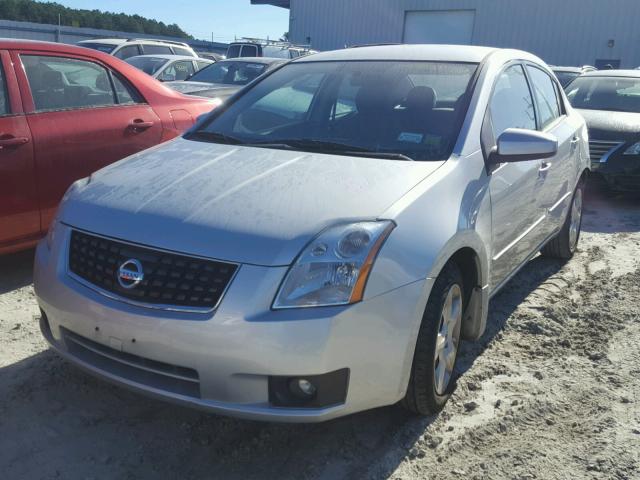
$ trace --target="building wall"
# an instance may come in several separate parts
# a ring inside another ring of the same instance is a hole
[[[0,37],[7,38],[15,38],[56,42],[62,43],[73,44],[79,41],[95,38],[153,38],[180,41],[190,44],[197,51],[204,51],[225,54],[227,48],[227,44],[200,40],[187,40],[179,38],[148,35],[106,30],[86,28],[79,28],[27,22],[21,22],[4,20],[0,20]]]
[[[356,44],[381,43],[402,43],[405,12],[413,10],[475,10],[475,20],[471,44],[522,49],[532,52],[551,64],[564,65],[594,64],[596,59],[620,59],[622,67],[634,68],[640,65],[640,29],[637,24],[640,17],[640,0],[290,0],[290,34],[292,42],[303,43],[310,41],[314,49],[329,50]],[[614,40],[614,47],[609,46],[609,40]]]

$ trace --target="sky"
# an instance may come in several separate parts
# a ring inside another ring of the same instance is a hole
[[[211,40],[225,42],[233,41],[235,37],[280,38],[288,29],[289,11],[280,7],[257,5],[251,5],[249,0],[194,0],[182,2],[176,1],[140,0],[56,0],[61,4],[68,7],[86,9],[95,9],[119,13],[136,14],[161,21],[167,24],[176,23],[188,33],[199,39]]]

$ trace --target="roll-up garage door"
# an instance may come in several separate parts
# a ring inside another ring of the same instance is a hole
[[[404,43],[423,44],[433,43],[436,44],[463,44],[467,45],[471,44],[472,40],[475,12],[474,10],[449,10],[445,11],[407,11],[405,16],[404,37]]]

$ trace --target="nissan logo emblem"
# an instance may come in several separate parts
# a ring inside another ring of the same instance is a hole
[[[137,259],[129,259],[120,265],[117,274],[118,283],[125,289],[132,289],[144,279],[144,274],[142,264]]]

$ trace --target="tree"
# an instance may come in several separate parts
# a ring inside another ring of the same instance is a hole
[[[58,24],[58,17],[63,25],[116,30],[139,34],[164,35],[185,38],[192,38],[176,24],[167,25],[162,22],[137,15],[128,15],[120,13],[104,12],[99,10],[77,9],[69,8],[54,2],[40,2],[32,0],[0,0],[0,19],[51,24]]]

